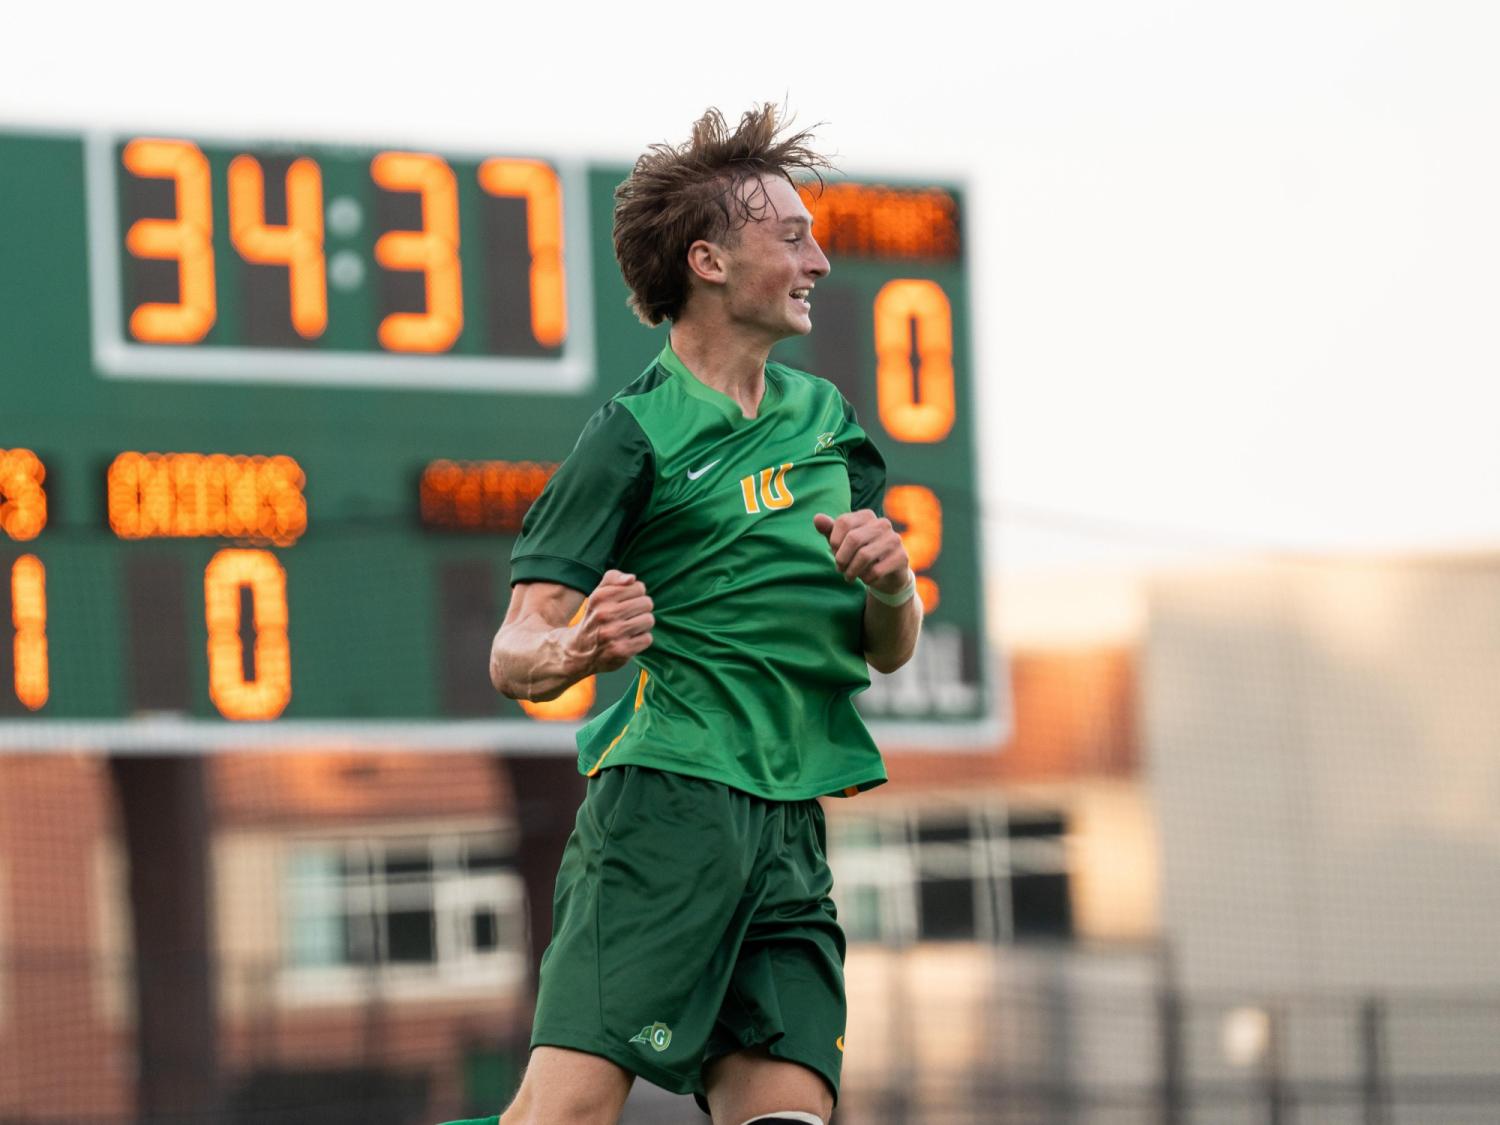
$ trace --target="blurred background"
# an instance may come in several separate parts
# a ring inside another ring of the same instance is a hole
[[[783,99],[836,157],[841,173],[810,204],[835,270],[814,295],[814,333],[775,354],[837,381],[891,462],[887,510],[906,536],[930,616],[919,660],[860,699],[887,756],[891,784],[826,806],[851,995],[841,1123],[1494,1125],[1500,1112],[1500,415],[1500,211],[1498,13],[1479,3],[1269,3],[1251,8],[1142,0],[969,10],[949,3],[720,12],[672,2],[644,11],[270,3],[234,16],[187,5],[34,7],[7,16],[0,64],[0,1122],[418,1125],[497,1112],[519,1079],[557,859],[583,788],[571,752],[574,725],[630,688],[625,671],[538,709],[496,698],[484,674],[519,520],[589,414],[661,347],[628,313],[609,247],[610,192],[646,144],[681,139],[702,108]],[[690,1103],[637,1083],[627,1122],[704,1121]]]

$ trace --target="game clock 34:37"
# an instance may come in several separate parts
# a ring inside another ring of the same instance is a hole
[[[239,318],[220,337],[263,347],[309,346],[325,339],[330,331],[330,242],[335,287],[358,290],[367,285],[370,264],[380,273],[364,345],[393,353],[436,354],[454,350],[471,318],[461,259],[459,178],[451,162],[432,153],[385,151],[368,160],[364,191],[354,191],[347,159],[333,179],[347,190],[331,198],[325,184],[325,159],[235,153],[217,183],[208,157],[198,144],[181,139],[135,138],[119,149],[123,245],[129,256],[125,295],[129,339],[142,344],[199,344],[222,322],[223,272],[214,235],[216,210],[227,213],[228,245],[243,267],[272,267],[272,272],[247,272],[241,288],[284,289],[284,301],[273,301],[271,293],[242,295]],[[490,331],[473,345],[494,354],[545,354],[562,347],[568,328],[561,180],[549,162],[492,156],[471,170],[483,201],[522,205],[479,209],[488,242],[502,242],[505,232],[492,230],[520,218],[527,258],[524,292],[527,338],[513,332],[514,310],[486,308]],[[420,285],[419,293],[400,293],[402,282]],[[365,214],[373,198],[375,230]],[[350,247],[369,248],[368,260]]]

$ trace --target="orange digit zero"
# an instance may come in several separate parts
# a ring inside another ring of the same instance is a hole
[[[902,278],[883,285],[874,302],[878,413],[888,432],[900,442],[929,443],[945,439],[953,425],[956,411],[952,355],[953,341],[950,304],[944,291],[935,281]],[[918,364],[914,369],[912,361],[913,327]]]
[[[272,553],[264,550],[224,549],[215,555],[205,570],[205,608],[208,633],[209,690],[212,701],[223,717],[238,720],[264,720],[278,717],[291,699],[290,654],[285,571]],[[249,589],[253,616],[253,678],[245,677],[241,614],[243,589]]]

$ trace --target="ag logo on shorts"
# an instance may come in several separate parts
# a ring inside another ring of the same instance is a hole
[[[636,1035],[629,1040],[630,1043],[641,1043],[648,1044],[659,1053],[664,1051],[669,1047],[672,1037],[672,1032],[669,1026],[660,1022],[656,1022],[644,1028]]]

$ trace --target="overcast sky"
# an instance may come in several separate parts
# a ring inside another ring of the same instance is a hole
[[[786,99],[852,173],[955,174],[970,182],[987,537],[992,561],[1014,569],[1138,559],[1164,552],[1277,548],[1466,549],[1500,547],[1500,65],[1500,4],[1322,0],[1216,3],[1159,0],[991,5],[985,26],[956,2],[766,5],[661,2],[644,5],[263,2],[245,7],[170,0],[149,5],[11,5],[0,40],[0,124],[84,126],[543,151],[627,159],[653,140],[678,139],[703,107]]]

